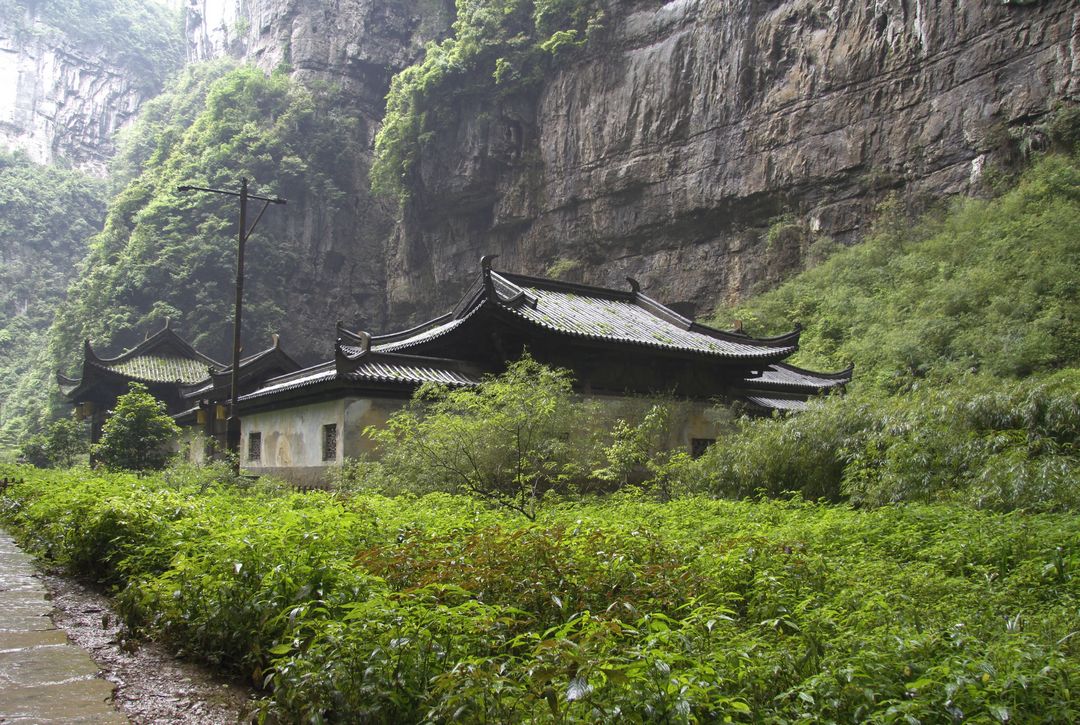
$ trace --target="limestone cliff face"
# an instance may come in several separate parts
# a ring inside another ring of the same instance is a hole
[[[346,320],[350,325],[382,330],[397,321],[387,306],[386,280],[398,274],[386,266],[386,245],[395,225],[396,203],[371,196],[368,176],[375,133],[383,114],[391,77],[418,58],[425,42],[446,32],[452,19],[454,0],[186,0],[185,17],[189,62],[230,55],[269,71],[285,68],[296,78],[310,84],[330,85],[340,96],[342,106],[358,120],[361,154],[355,158],[353,193],[344,206],[332,211],[316,198],[293,200],[277,214],[285,221],[266,218],[264,236],[296,247],[298,265],[282,297],[287,317],[282,326],[287,349],[306,358],[329,354],[336,320]]]
[[[416,319],[439,309],[466,284],[482,253],[499,253],[504,268],[541,274],[552,267],[577,280],[621,286],[626,275],[638,278],[648,293],[689,313],[708,313],[715,304],[771,284],[805,263],[815,240],[853,241],[866,231],[870,212],[893,189],[908,195],[971,193],[986,168],[1017,147],[1040,144],[1039,125],[1057,103],[1080,97],[1080,6],[1063,0],[1021,6],[989,1],[880,0],[860,3],[811,0],[674,0],[665,4],[641,1],[610,3],[605,37],[590,53],[545,80],[540,91],[494,107],[458,109],[456,122],[443,128],[426,150],[417,190],[388,247],[387,300],[394,317]]]
[[[156,92],[156,82],[138,69],[118,63],[99,47],[73,41],[60,30],[50,26],[30,12],[19,18],[0,17],[0,143],[10,149],[23,149],[30,158],[40,163],[51,163],[61,159],[95,175],[104,176],[106,163],[115,152],[113,134],[134,119],[143,102]]]

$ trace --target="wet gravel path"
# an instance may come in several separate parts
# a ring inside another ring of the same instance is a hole
[[[112,612],[107,598],[82,583],[60,576],[44,573],[41,577],[52,596],[53,618],[57,627],[66,632],[71,641],[88,651],[104,672],[105,678],[116,684],[114,704],[131,722],[141,724],[224,725],[249,721],[251,690],[225,681],[208,670],[195,664],[178,660],[163,647],[155,643],[137,643],[133,646],[122,640],[117,618]]]

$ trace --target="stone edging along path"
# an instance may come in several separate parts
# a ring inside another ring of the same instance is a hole
[[[99,677],[100,668],[85,651],[69,642],[65,633],[56,628],[50,616],[53,608],[44,585],[38,576],[31,557],[20,550],[10,536],[0,529],[0,723],[128,723],[127,719],[112,706],[114,684]]]

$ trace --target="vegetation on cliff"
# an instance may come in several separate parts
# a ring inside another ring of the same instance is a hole
[[[703,486],[723,495],[779,494],[796,489],[806,496],[878,504],[896,501],[960,499],[976,505],[1006,509],[1077,508],[1080,502],[1075,483],[1080,477],[1080,251],[1073,232],[1080,223],[1080,156],[1056,154],[1044,157],[1023,174],[1015,188],[992,200],[966,199],[916,220],[905,219],[893,205],[884,209],[874,232],[862,244],[846,249],[768,293],[718,315],[718,319],[740,318],[756,333],[788,329],[795,319],[805,324],[800,360],[809,366],[828,369],[856,363],[856,380],[845,397],[828,399],[813,411],[785,420],[743,421],[737,433],[721,440],[702,461]]]
[[[74,170],[36,164],[20,153],[0,152],[0,451],[12,449],[27,432],[43,430],[53,414],[58,393],[48,352],[47,330],[81,259],[86,253],[87,240],[101,227],[105,209],[105,183]]]
[[[17,37],[40,32],[41,28],[27,22],[34,19],[61,32],[64,40],[94,52],[101,52],[119,67],[125,68],[147,94],[157,92],[170,74],[179,69],[184,59],[182,22],[179,10],[154,0],[0,0],[0,15]]]
[[[419,156],[436,131],[454,116],[460,106],[507,96],[538,84],[554,63],[584,45],[602,26],[604,13],[601,0],[578,2],[570,0],[457,0],[457,12],[451,37],[428,45],[422,60],[395,75],[388,94],[386,112],[376,140],[371,175],[373,191],[406,199],[409,194]]]
[[[353,187],[356,170],[356,119],[328,87],[313,91],[280,74],[268,76],[256,69],[222,61],[191,66],[144,110],[137,125],[128,132],[114,171],[115,190],[102,231],[94,237],[78,278],[58,314],[51,338],[58,361],[76,352],[82,339],[90,337],[101,350],[132,344],[169,317],[180,323],[189,341],[212,356],[225,357],[231,328],[236,247],[236,200],[211,194],[176,190],[182,184],[238,190],[241,176],[253,181],[253,193],[286,197],[293,217],[313,207],[330,218],[351,203],[346,190]],[[268,214],[252,237],[248,251],[244,325],[250,339],[268,339],[281,323],[285,299],[282,294],[297,266],[299,224],[290,224],[285,214]]]

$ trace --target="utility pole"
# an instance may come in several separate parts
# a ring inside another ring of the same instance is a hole
[[[242,309],[244,277],[244,262],[246,242],[270,204],[287,204],[286,200],[278,197],[267,197],[250,194],[248,190],[248,179],[243,176],[239,192],[187,185],[177,186],[177,192],[200,191],[239,197],[238,247],[235,288],[235,301],[232,358],[230,382],[230,404],[227,422],[226,443],[228,449],[233,455],[234,472],[239,475],[240,463],[240,445],[241,427],[238,412]],[[263,201],[264,205],[249,228],[247,225],[247,203],[249,199]]]

